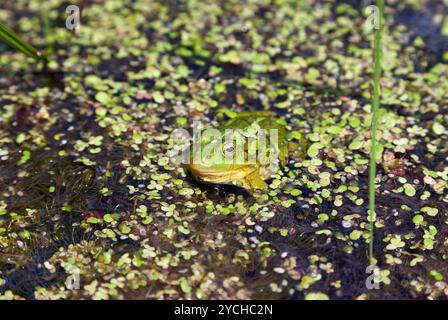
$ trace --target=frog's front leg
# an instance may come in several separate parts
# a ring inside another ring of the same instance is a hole
[[[260,176],[259,168],[257,168],[257,169],[248,174],[242,182],[245,189],[252,189],[263,190],[267,189],[268,185],[267,184]]]

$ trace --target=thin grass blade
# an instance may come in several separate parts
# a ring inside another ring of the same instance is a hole
[[[27,43],[22,39],[12,30],[6,26],[0,23],[0,39],[4,40],[8,44],[12,47],[20,51],[28,56],[37,60],[43,60],[45,59],[37,50]]]
[[[373,88],[372,101],[372,106],[371,135],[371,146],[369,164],[369,229],[370,233],[369,252],[370,265],[374,264],[373,246],[374,232],[375,200],[375,188],[377,148],[378,143],[377,138],[378,123],[381,91],[380,84],[382,69],[383,36],[384,22],[384,8],[385,4],[384,0],[376,0],[376,5],[379,10],[379,28],[375,28],[374,41],[374,48],[373,52],[374,60]]]

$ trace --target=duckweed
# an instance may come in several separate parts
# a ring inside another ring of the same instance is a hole
[[[331,1],[189,1],[180,3],[169,1],[123,1],[89,2],[83,12],[82,28],[74,35],[59,24],[64,20],[63,0],[49,1],[51,35],[50,60],[46,69],[30,66],[26,58],[1,45],[2,78],[0,82],[0,159],[2,187],[0,194],[0,299],[340,299],[415,298],[442,299],[448,296],[446,261],[448,166],[447,115],[448,67],[446,56],[446,20],[433,27],[434,13],[446,11],[446,2],[405,0],[388,4],[388,33],[383,42],[386,47],[378,141],[376,189],[377,207],[374,239],[367,233],[367,186],[370,125],[371,33],[363,29],[365,20],[358,5]],[[181,144],[170,136],[176,128],[190,130],[195,119],[205,127],[216,127],[222,107],[228,115],[255,110],[272,110],[288,128],[289,156],[280,173],[268,181],[270,190],[251,193],[236,187],[204,185],[194,182],[183,167],[171,162],[170,153]],[[24,0],[6,1],[0,12],[29,41],[36,47],[43,47],[38,19],[40,9]],[[368,244],[373,240],[380,290],[365,289]],[[79,269],[81,289],[68,291],[64,280]],[[23,286],[13,284],[28,270]],[[426,28],[440,28],[429,33],[421,32]],[[421,28],[413,24],[417,15]]]

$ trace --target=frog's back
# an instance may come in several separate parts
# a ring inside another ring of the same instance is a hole
[[[269,130],[277,130],[278,138],[278,149],[281,163],[284,164],[287,158],[288,149],[287,151],[286,131],[285,126],[281,118],[278,118],[274,112],[268,111],[254,111],[252,112],[243,112],[239,113],[233,118],[227,121],[221,128],[222,131],[229,129],[239,129],[243,130],[247,129],[251,127],[256,123],[257,127],[266,131],[269,140],[269,135],[273,133]]]

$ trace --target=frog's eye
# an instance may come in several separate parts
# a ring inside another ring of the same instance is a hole
[[[233,153],[234,149],[234,147],[232,146],[228,146],[225,150],[226,153]]]
[[[234,148],[234,146],[230,144],[224,144],[223,147],[223,152],[225,156],[233,156]]]

